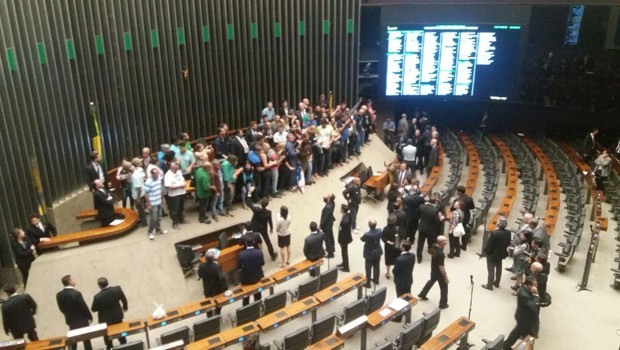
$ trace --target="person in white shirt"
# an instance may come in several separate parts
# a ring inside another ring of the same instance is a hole
[[[280,255],[283,262],[279,266],[283,267],[290,264],[290,242],[291,234],[290,230],[291,218],[288,214],[288,209],[286,206],[282,206],[278,215],[276,222],[276,231],[278,235],[278,245],[280,249]]]
[[[277,131],[273,136],[273,140],[275,144],[282,144],[286,143],[288,134],[285,130],[285,128],[283,124],[279,124],[277,130]]]
[[[402,150],[403,159],[407,166],[413,174],[415,174],[416,168],[416,157],[417,149],[413,144],[412,140],[408,138],[407,143],[407,144]]]
[[[323,164],[319,168],[319,173],[323,176],[327,175],[328,171],[331,169],[332,163],[332,144],[334,136],[334,130],[332,126],[328,123],[327,118],[321,118],[321,125],[317,129],[317,140],[319,145],[322,149],[323,153]]]
[[[139,158],[133,158],[132,163],[133,169],[131,177],[132,197],[134,201],[134,206],[137,210],[142,228],[147,226],[147,221],[146,217],[144,195],[145,195],[144,188],[145,175],[143,167],[143,160]]]
[[[185,180],[179,168],[179,164],[175,162],[172,162],[169,170],[164,177],[164,185],[168,191],[168,198],[169,200],[168,204],[170,215],[173,223],[173,227],[176,231],[180,229],[179,223],[180,224],[185,222],[183,213],[184,207],[184,198],[186,193],[185,188]]]
[[[273,107],[273,102],[269,101],[268,103],[267,101],[267,106],[262,110],[261,114],[263,118],[266,117],[268,121],[272,121],[274,119],[275,115],[275,111]]]

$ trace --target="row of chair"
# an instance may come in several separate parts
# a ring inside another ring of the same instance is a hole
[[[495,229],[500,215],[508,216],[512,210],[515,200],[516,202],[518,183],[518,174],[516,166],[516,162],[510,150],[502,140],[495,135],[491,135],[489,138],[500,152],[504,163],[503,168],[506,175],[506,183],[504,197],[503,197],[498,210],[493,217],[488,223],[486,229],[487,231],[491,231]]]
[[[386,343],[376,344],[376,350],[401,350],[416,349],[431,338],[440,321],[440,309],[438,308],[429,313],[423,313],[423,317],[410,324],[403,325],[403,329],[399,334],[396,339],[392,340],[385,338]]]
[[[472,196],[477,185],[480,168],[480,159],[477,150],[467,134],[461,131],[457,132],[458,137],[466,152],[466,157],[469,168],[468,176],[466,182],[466,195]],[[486,211],[482,210],[483,208],[476,207],[471,212],[470,222],[466,223],[471,227],[471,232],[475,234],[477,228],[483,221],[486,216]]]
[[[535,214],[538,203],[539,195],[539,179],[542,174],[540,171],[535,158],[527,147],[521,141],[515,134],[506,134],[501,137],[510,150],[517,164],[518,175],[521,180],[521,184],[523,188],[522,195],[522,213],[528,212]],[[516,224],[521,225],[520,218]]]
[[[449,173],[448,178],[445,184],[445,188],[441,192],[442,204],[447,205],[450,198],[454,195],[456,188],[460,182],[463,163],[462,159],[463,155],[463,147],[452,130],[448,130],[445,136],[442,137],[442,143],[444,147],[445,154],[449,159]]]
[[[484,187],[479,200],[480,205],[479,206],[481,213],[480,217],[486,217],[494,201],[498,186],[499,180],[499,171],[498,167],[499,159],[499,155],[497,149],[492,144],[488,138],[483,135],[477,128],[471,135],[480,158],[484,173],[485,180],[483,184]],[[471,228],[472,232],[476,232],[480,224],[482,224],[482,220],[475,220],[473,223]]]

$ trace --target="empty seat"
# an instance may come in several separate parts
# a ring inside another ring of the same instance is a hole
[[[177,329],[164,333],[160,337],[160,344],[162,345],[175,342],[175,341],[182,340],[185,345],[190,344],[190,330],[188,326],[184,326]]]
[[[208,318],[204,320],[194,323],[192,327],[194,335],[194,341],[197,341],[206,338],[215,334],[219,333],[221,328],[221,315],[216,315],[216,316]]]
[[[424,317],[423,318],[423,329],[421,339],[421,343],[425,342],[432,337],[432,332],[436,329],[438,324],[440,320],[440,309],[436,307],[436,309],[429,313],[423,313]]]

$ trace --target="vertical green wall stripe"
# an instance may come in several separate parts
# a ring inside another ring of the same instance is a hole
[[[73,39],[68,38],[65,40],[66,48],[66,52],[68,61],[69,60],[74,60],[76,57],[75,47],[74,44]]]
[[[280,22],[274,22],[274,34],[275,38],[280,38],[281,36],[281,26]]]
[[[104,46],[103,39],[101,35],[96,35],[95,38],[95,43],[96,51],[97,55],[103,55],[104,53]]]
[[[209,42],[210,40],[210,32],[209,27],[205,25],[206,26],[202,26],[202,39],[204,43]]]
[[[323,20],[323,26],[322,24],[323,29],[323,33],[324,35],[329,34],[330,30],[330,24],[329,20]]]
[[[352,18],[348,18],[346,22],[347,33],[349,34],[353,34],[354,32],[354,20]]]
[[[152,48],[159,48],[159,39],[157,30],[154,29],[150,31],[151,40],[151,44]]]
[[[131,51],[132,51],[132,37],[130,32],[125,32],[123,36],[124,44],[124,50],[128,52]]]
[[[39,62],[42,66],[43,65],[47,64],[47,60],[45,44],[41,42],[40,42],[36,44]]]
[[[299,36],[304,36],[305,34],[305,22],[304,20],[300,20],[298,26],[298,30]]]
[[[178,27],[177,30],[177,38],[178,44],[179,46],[184,45],[186,44],[184,28],[182,27]]]
[[[234,40],[235,37],[234,26],[233,24],[227,24],[226,26],[226,30],[227,40],[232,41],[230,40]]]
[[[257,39],[258,37],[258,27],[256,22],[252,22],[250,28],[251,34],[251,38],[253,39]]]
[[[17,62],[14,50],[13,48],[7,48],[6,50],[6,54],[9,70],[11,72],[13,72],[17,70]]]

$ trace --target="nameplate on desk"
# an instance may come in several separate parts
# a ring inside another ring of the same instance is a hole
[[[263,279],[259,282],[264,283],[269,283],[270,281],[270,280],[266,278],[267,279]]]
[[[136,322],[129,323],[129,327],[135,327],[141,325],[142,325],[142,321],[134,321]]]
[[[286,271],[291,273],[297,270],[295,267],[292,267],[286,270]]]
[[[220,342],[220,338],[218,337],[215,338],[209,339],[208,342],[210,345],[216,344]]]
[[[466,319],[462,319],[461,321],[460,319],[459,325],[463,327],[468,325],[469,323],[470,322]]]
[[[330,289],[330,291],[335,293],[336,292],[340,290],[341,289],[337,286],[333,287]]]
[[[206,306],[211,304],[211,301],[207,300],[202,302],[201,301],[200,306]]]
[[[248,332],[255,329],[256,328],[252,325],[247,325],[249,326],[245,326],[241,329],[245,332]]]
[[[279,312],[274,315],[279,318],[285,317],[287,314],[286,312],[282,311]]]
[[[107,323],[101,323],[94,325],[90,326],[72,330],[68,331],[66,336],[67,340],[71,340],[74,338],[84,337],[88,339],[90,337],[95,337],[99,336],[104,335],[107,328]]]
[[[51,340],[48,344],[49,345],[58,345],[63,343],[63,339],[53,339],[55,340]]]
[[[176,310],[174,311],[173,311],[169,313],[167,313],[167,317],[170,317],[178,315],[179,312]]]
[[[358,281],[362,279],[362,276],[357,275],[352,278],[354,281]]]
[[[313,304],[315,302],[311,299],[308,299],[304,301],[304,305],[308,306],[309,305]]]

